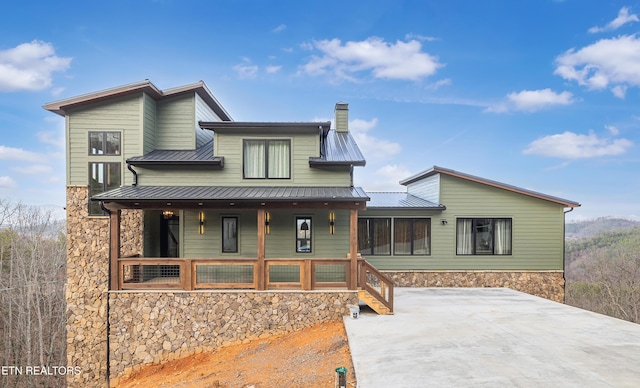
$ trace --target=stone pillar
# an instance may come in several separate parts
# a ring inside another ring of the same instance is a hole
[[[88,216],[88,187],[69,185],[67,189],[67,278],[65,290],[67,309],[67,365],[81,367],[81,374],[67,374],[67,386],[72,387],[96,387],[108,385],[108,314],[110,222],[108,216]],[[121,251],[123,255],[142,254],[142,212],[138,210],[124,210],[122,214],[121,237]]]

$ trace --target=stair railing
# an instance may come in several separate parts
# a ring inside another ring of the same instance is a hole
[[[360,258],[358,261],[359,276],[358,281],[358,287],[368,292],[377,300],[393,312],[393,304],[394,286],[393,281],[374,267],[364,259]]]

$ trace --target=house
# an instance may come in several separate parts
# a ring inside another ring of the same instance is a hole
[[[329,122],[236,122],[202,82],[162,91],[148,80],[49,103],[44,108],[66,118],[68,260],[67,264],[68,364],[82,367],[87,373],[67,377],[69,386],[107,383],[144,364],[282,330],[291,330],[324,320],[339,319],[358,298],[384,314],[393,311],[393,286],[507,286],[561,301],[563,293],[563,234],[564,211],[580,204],[438,167],[402,180],[407,192],[371,193],[353,185],[353,175],[366,161],[348,128],[348,104],[336,103],[334,129]]]

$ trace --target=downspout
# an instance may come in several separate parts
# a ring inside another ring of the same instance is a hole
[[[127,163],[127,169],[132,172],[134,177],[133,180],[132,186],[136,187],[138,182],[138,174],[132,167],[130,163]]]
[[[566,266],[566,214],[573,211],[574,209],[573,207],[568,210],[563,212],[563,246],[563,275],[564,287],[565,291],[563,294],[563,304],[566,304],[566,278],[565,274]]]
[[[110,343],[109,339],[110,327],[110,310],[109,295],[109,291],[107,292],[106,315],[107,320],[106,323],[106,336],[107,334],[106,343],[106,359],[107,363],[106,368],[106,374],[107,386],[110,386]],[[104,206],[104,201],[99,201],[100,208],[109,215],[111,215],[111,211]],[[111,272],[109,269],[108,282],[108,289],[111,282]],[[109,249],[108,254],[111,259],[111,243],[109,243]],[[110,233],[110,239],[112,238]]]

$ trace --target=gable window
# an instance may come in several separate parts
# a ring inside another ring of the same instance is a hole
[[[358,218],[358,252],[365,255],[391,255],[391,218]]]
[[[89,155],[121,155],[121,136],[120,132],[89,132]]]
[[[394,218],[394,255],[430,255],[430,225],[431,223],[429,218]]]
[[[238,217],[222,217],[222,252],[227,253],[238,253],[238,241],[237,237],[238,233]]]
[[[120,187],[121,183],[121,163],[107,163],[103,162],[93,163],[93,162],[89,164],[89,198],[100,193]],[[89,215],[107,215],[101,208],[99,202],[89,200]]]
[[[268,140],[259,139],[255,140],[244,140],[243,145],[243,177],[247,179],[290,179],[290,174],[291,145],[290,140],[282,140],[270,139]]]
[[[512,219],[502,218],[458,218],[456,228],[457,255],[512,255]]]
[[[311,238],[312,236],[312,221],[310,217],[296,217],[296,253],[308,253],[312,252]]]

